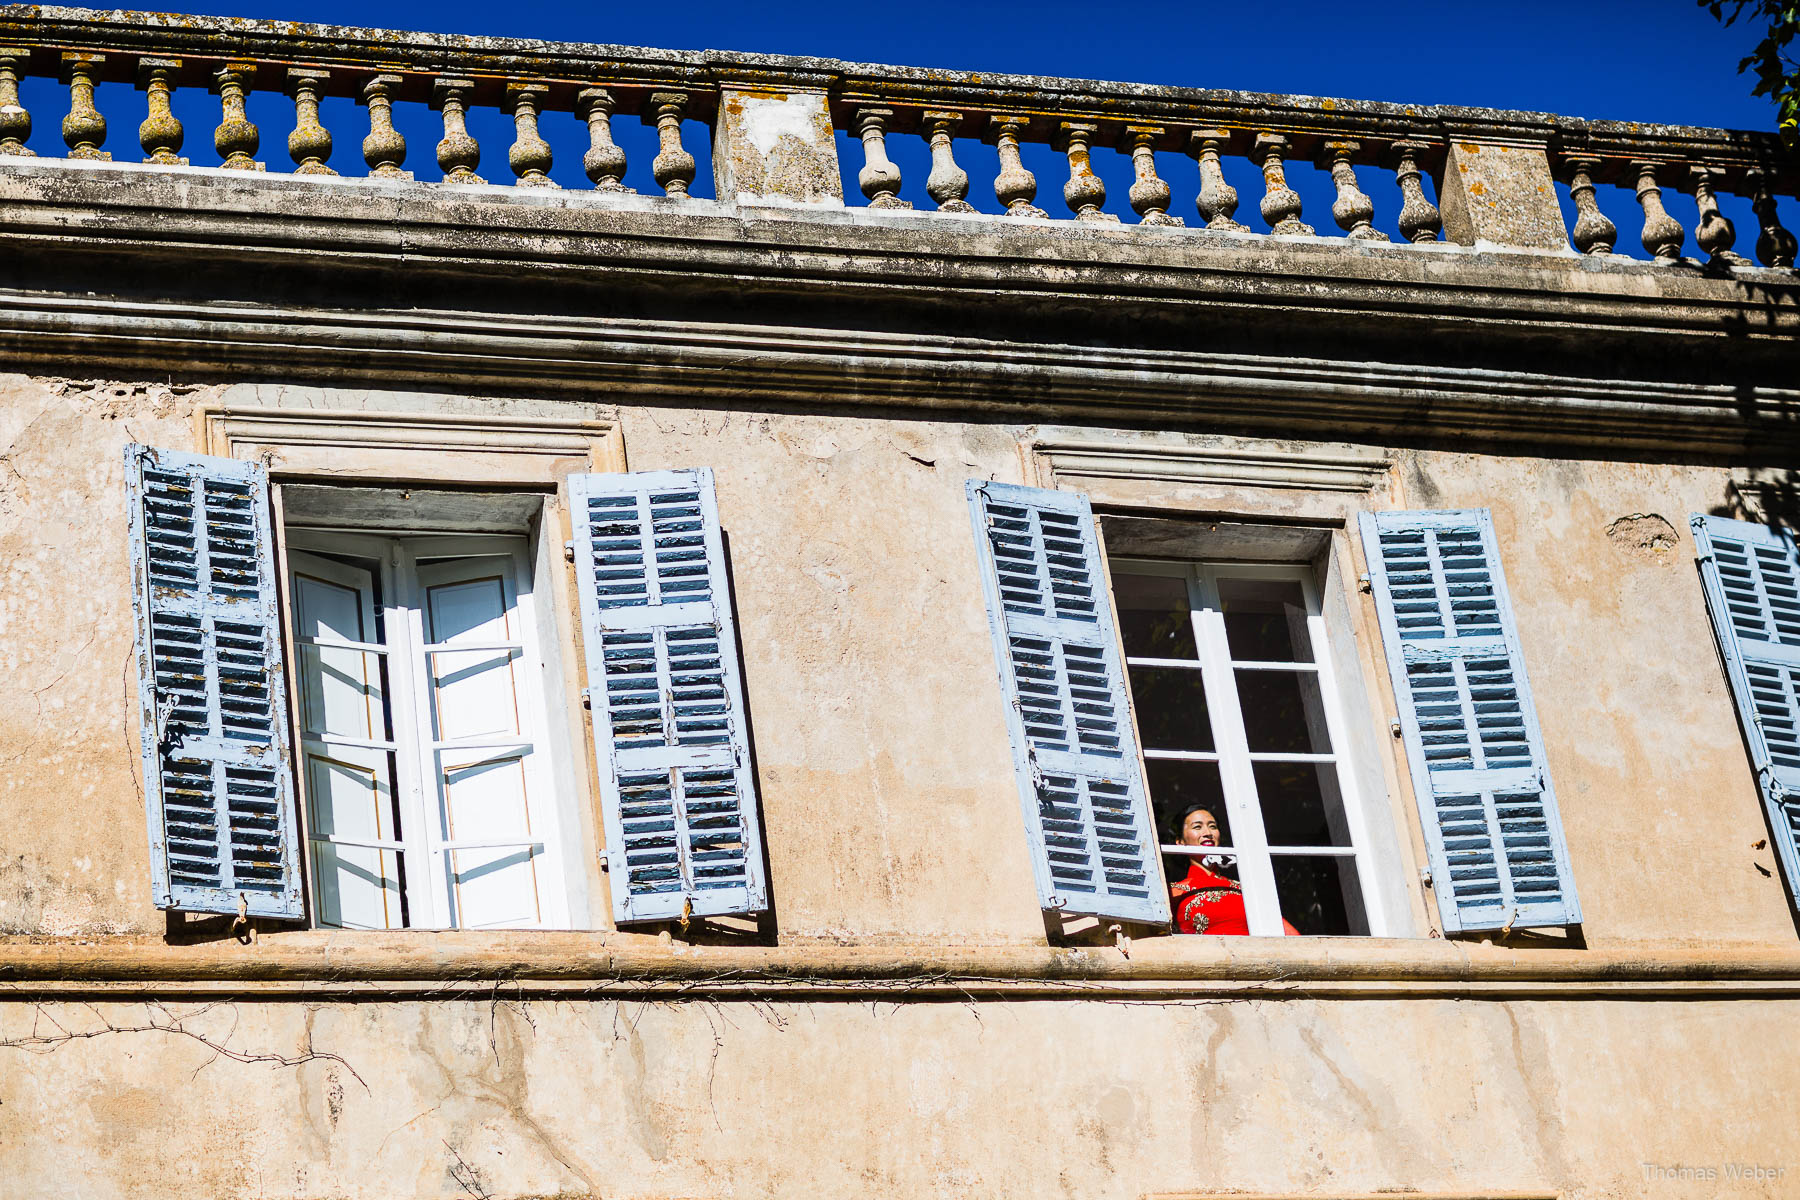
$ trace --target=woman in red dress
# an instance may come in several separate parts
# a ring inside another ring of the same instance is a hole
[[[1177,932],[1185,934],[1247,935],[1249,931],[1241,886],[1239,882],[1214,872],[1206,866],[1207,859],[1194,857],[1186,878],[1171,884],[1170,891]],[[1221,846],[1221,828],[1210,807],[1197,804],[1189,806],[1181,816],[1177,841],[1187,846]],[[1297,936],[1298,931],[1283,919],[1284,933]]]

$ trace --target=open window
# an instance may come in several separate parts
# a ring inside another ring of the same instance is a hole
[[[532,610],[535,590],[525,536],[446,534],[394,538],[295,526],[285,535],[296,697],[295,732],[314,919],[320,925],[362,928],[439,927],[566,927],[569,923],[567,821],[557,810],[550,774],[542,651]]]
[[[768,905],[725,552],[709,470],[574,475],[536,491],[432,490],[291,481],[272,487],[261,463],[132,446],[126,452],[146,806],[154,903],[168,910],[295,919],[344,928],[586,928],[596,924],[588,897],[608,890],[617,923],[762,912]],[[588,769],[575,687],[583,658],[597,781]],[[566,540],[559,504],[566,499],[574,538]]]
[[[1367,851],[1354,777],[1342,769],[1340,751],[1347,739],[1314,568],[1308,563],[1227,562],[1114,557],[1111,579],[1152,806],[1169,881],[1178,888],[1186,877],[1199,888],[1222,878],[1240,887],[1250,934],[1281,934],[1284,922],[1302,935],[1370,934],[1365,888]],[[1183,842],[1183,818],[1198,807],[1215,819],[1217,830]]]

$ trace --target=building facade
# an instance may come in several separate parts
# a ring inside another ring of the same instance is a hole
[[[1540,1199],[1791,1195],[1800,1183],[1800,944],[1800,564],[1795,548],[1800,282],[1787,229],[1800,163],[1762,134],[728,55],[18,6],[0,9],[0,1168],[16,1196],[576,1197],[979,1196]],[[1330,228],[1287,180],[1296,163],[1330,180]],[[203,93],[217,164],[184,145]],[[580,159],[591,188],[557,186],[555,163]],[[1608,216],[1629,191],[1641,231]]]

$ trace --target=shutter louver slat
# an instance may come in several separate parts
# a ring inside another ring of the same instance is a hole
[[[1446,932],[1576,924],[1581,917],[1489,516],[1485,510],[1363,514],[1362,534],[1432,867],[1441,918]]]
[[[1800,905],[1800,552],[1791,536],[1754,523],[1696,514],[1691,519],[1706,599],[1773,836],[1791,893]]]
[[[133,446],[125,448],[147,805],[154,903],[169,910],[238,914],[286,918],[304,917],[294,819],[266,475],[259,465]]]
[[[1082,495],[970,480],[968,494],[1020,788],[1042,907],[1049,910],[1166,925],[1169,905],[1142,773],[1124,692],[1124,676],[1090,508]]]
[[[730,599],[711,471],[697,470],[569,477],[576,562],[616,922],[620,923],[763,911],[767,906],[763,859]]]

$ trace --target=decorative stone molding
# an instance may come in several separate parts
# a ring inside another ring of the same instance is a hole
[[[356,409],[325,409],[224,405],[203,410],[199,415],[206,452],[234,458],[266,458],[274,475],[471,483],[543,485],[573,470],[619,471],[625,469],[621,433],[616,421]]]
[[[1044,441],[1031,447],[1039,462],[1041,475],[1051,486],[1084,479],[1125,479],[1247,487],[1363,493],[1385,484],[1394,462],[1386,456],[1344,448],[1336,454],[1313,447],[1288,448],[1275,443],[1262,446],[1124,440]]]
[[[48,941],[0,940],[0,981],[13,1001],[65,996],[91,999],[98,984],[135,997],[229,994],[235,997],[491,996],[502,983],[508,996],[769,997],[879,996],[896,1000],[1051,997],[1091,1001],[1284,995],[1381,997],[1398,999],[1535,997],[1548,999],[1681,997],[1755,1002],[1800,997],[1800,953],[1791,948],[1619,946],[1583,949],[1519,948],[1437,939],[1342,939],[1326,952],[1311,938],[1275,946],[1222,944],[1227,939],[1161,938],[1134,941],[1129,959],[1112,947],[845,945],[798,942],[774,946],[692,945],[621,932],[435,930],[429,938],[364,931],[295,931],[260,940],[251,954],[232,940],[189,945],[134,938]]]

